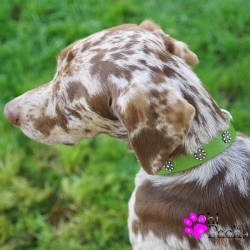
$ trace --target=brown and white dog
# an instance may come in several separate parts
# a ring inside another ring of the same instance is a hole
[[[4,113],[8,120],[23,131],[27,136],[41,143],[74,145],[83,139],[104,133],[128,143],[136,155],[142,167],[136,178],[136,186],[129,203],[129,217],[128,222],[130,238],[133,249],[172,249],[250,249],[250,197],[250,140],[239,133],[233,144],[219,155],[198,166],[185,171],[166,175],[157,175],[170,157],[193,154],[197,149],[211,140],[220,132],[229,128],[229,123],[202,84],[190,66],[198,62],[196,55],[188,49],[185,44],[172,38],[164,33],[159,26],[150,21],[145,21],[139,26],[131,24],[123,25],[102,31],[72,44],[59,54],[57,70],[53,80],[43,86],[27,92],[6,104]],[[207,221],[216,218],[213,228],[213,234],[205,233],[198,240],[184,233],[183,219],[191,212],[208,216]]]

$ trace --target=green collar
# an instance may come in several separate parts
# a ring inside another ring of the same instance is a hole
[[[180,156],[176,159],[175,160],[170,158],[168,160],[162,169],[158,174],[161,175],[169,174],[182,171],[185,170],[195,167],[209,160],[219,154],[230,146],[234,141],[236,137],[236,132],[231,121],[228,130],[217,133],[219,134],[207,144],[202,146],[201,148],[197,150],[197,152],[192,155],[188,155],[186,156],[182,155]],[[231,119],[231,115],[228,113],[226,113],[230,118]],[[225,113],[224,109],[223,111],[222,109],[223,113]]]

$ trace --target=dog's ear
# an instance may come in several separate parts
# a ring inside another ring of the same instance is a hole
[[[179,57],[184,59],[187,64],[191,66],[198,63],[198,58],[196,54],[190,50],[186,44],[180,41],[178,41],[166,35],[165,35],[164,39],[165,43],[165,45],[170,51],[171,49],[171,53]]]
[[[177,91],[166,83],[167,86],[162,90],[153,89],[145,90],[145,85],[133,84],[120,96],[118,97],[116,102],[112,104],[112,108],[119,119],[127,129],[130,143],[141,165],[148,174],[157,174],[166,162],[170,155],[183,140],[190,128],[194,115],[195,111],[194,107],[181,97]]]
[[[145,20],[145,21],[141,23],[140,27],[144,29],[152,32],[159,36],[161,36],[164,42],[166,50],[167,51],[172,54],[177,56],[185,60],[186,63],[191,66],[198,63],[198,58],[196,54],[190,50],[186,44],[180,41],[176,40],[172,38],[167,34],[165,34],[162,30],[159,25],[156,24],[150,20]]]

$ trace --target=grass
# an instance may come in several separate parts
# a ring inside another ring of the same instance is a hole
[[[146,1],[138,0],[100,0],[94,1],[22,0],[2,0],[0,11],[0,57],[1,61],[0,72],[0,107],[2,111],[5,103],[28,90],[51,80],[55,71],[55,59],[60,50],[70,43],[100,30],[123,23],[139,23],[148,17],[161,25],[165,32],[178,39],[187,43],[192,50],[198,55],[200,62],[194,69],[221,108],[228,109],[234,117],[235,127],[250,136],[250,121],[249,117],[250,101],[250,72],[249,68],[250,52],[250,2],[243,0],[200,1],[188,0],[150,0]],[[0,250],[60,250],[131,249],[126,225],[127,215],[127,203],[134,186],[133,179],[139,168],[134,155],[127,152],[126,145],[104,135],[83,141],[75,147],[57,146],[48,146],[37,143],[27,138],[16,128],[9,124],[1,113],[0,132],[1,136],[0,145]]]

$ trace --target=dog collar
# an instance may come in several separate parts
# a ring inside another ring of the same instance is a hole
[[[211,159],[222,152],[230,146],[234,141],[236,137],[236,132],[233,126],[233,122],[231,114],[227,111],[226,110],[222,110],[222,111],[227,117],[230,121],[230,125],[228,129],[224,131],[219,132],[215,138],[211,140],[208,144],[204,145],[200,148],[194,154],[185,156],[183,155],[180,156],[176,159],[169,158],[168,160],[162,169],[158,174],[161,175],[169,174],[186,170],[190,169],[199,165]]]

